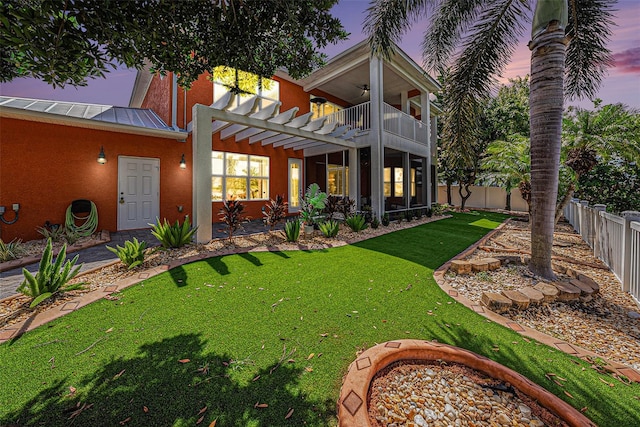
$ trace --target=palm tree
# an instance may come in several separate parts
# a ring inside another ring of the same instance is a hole
[[[507,204],[506,209],[510,211],[510,194],[513,188],[519,188],[522,198],[527,202],[529,214],[531,210],[530,175],[530,167],[529,138],[516,134],[511,136],[508,140],[497,140],[489,143],[485,151],[485,156],[482,161],[482,167],[485,172],[484,179],[489,181],[489,183],[496,184],[504,188],[507,194]]]
[[[430,28],[426,33],[423,48],[425,62],[431,69],[442,70],[462,41],[462,47],[452,66],[450,96],[454,99],[444,119],[443,128],[449,126],[465,135],[476,122],[473,111],[494,85],[496,78],[508,62],[525,28],[525,21],[533,22],[529,47],[531,51],[530,99],[531,147],[531,227],[532,231],[530,268],[533,273],[548,278],[555,278],[551,265],[551,257],[560,155],[563,102],[565,94],[570,98],[578,96],[593,97],[611,60],[610,53],[605,46],[612,25],[611,10],[614,0],[373,0],[365,24],[374,54],[385,56],[391,55],[394,44],[415,19],[432,12]],[[462,138],[461,151],[466,148]],[[530,15],[535,4],[535,14]]]
[[[563,163],[574,172],[563,197],[556,209],[555,222],[562,216],[562,211],[572,197],[577,183],[581,177],[587,174],[600,162],[608,162],[612,159],[618,159],[632,162],[640,159],[640,116],[637,110],[627,108],[622,104],[610,104],[600,107],[601,100],[597,99],[594,103],[595,110],[591,111],[582,108],[569,107],[563,120],[562,143],[562,155]]]

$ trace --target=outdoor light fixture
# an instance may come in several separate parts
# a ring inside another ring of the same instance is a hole
[[[182,154],[182,157],[180,163],[180,168],[182,169],[186,169],[186,162],[184,154]]]
[[[310,102],[311,102],[317,105],[321,105],[326,103],[327,101],[327,99],[323,97],[319,97],[319,96],[311,99]]]
[[[101,149],[97,159],[97,162],[100,164],[105,164],[107,160],[106,159],[105,154],[103,148],[103,146],[101,146]]]

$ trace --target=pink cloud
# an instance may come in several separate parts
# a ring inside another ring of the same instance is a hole
[[[640,47],[636,47],[613,54],[613,58],[615,62],[615,67],[619,73],[640,73]]]

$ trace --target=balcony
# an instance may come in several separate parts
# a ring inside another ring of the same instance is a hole
[[[383,103],[383,131],[409,140],[423,145],[428,146],[429,137],[427,124],[399,110],[388,104]],[[339,111],[326,116],[326,124],[335,123],[339,126],[346,125],[365,131],[369,130],[371,126],[370,101]]]

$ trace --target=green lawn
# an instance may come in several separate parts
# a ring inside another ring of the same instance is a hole
[[[350,246],[319,251],[253,253],[221,257],[185,265],[125,290],[117,301],[102,300],[0,346],[0,424],[66,426],[73,415],[75,425],[194,425],[201,418],[206,427],[217,418],[217,426],[334,426],[337,400],[342,378],[357,351],[388,340],[410,338],[441,341],[473,350],[519,371],[578,408],[588,407],[586,414],[602,427],[640,425],[640,385],[627,386],[609,376],[605,380],[616,385],[607,387],[587,364],[535,342],[526,342],[516,333],[490,322],[449,298],[432,279],[433,270],[480,238],[506,217],[496,214],[466,214],[387,235]],[[563,389],[544,377],[550,371],[568,380]],[[254,407],[258,402],[269,407]]]

